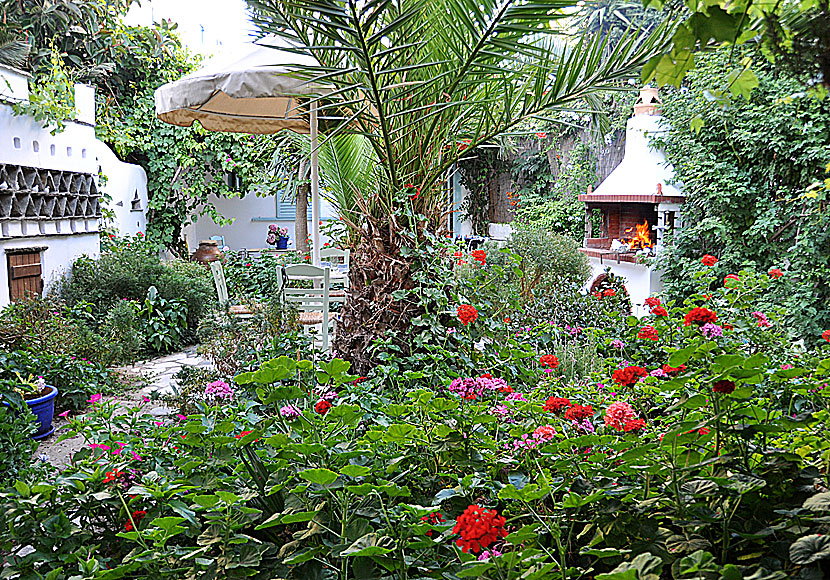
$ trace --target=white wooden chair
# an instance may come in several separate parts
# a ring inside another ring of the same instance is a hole
[[[217,260],[209,263],[214,280],[220,305],[223,309],[227,308],[229,314],[241,318],[250,318],[253,314],[251,310],[243,305],[230,305],[229,294],[223,269],[222,262]]]
[[[280,289],[286,303],[296,305],[299,311],[299,322],[304,328],[319,327],[323,350],[329,350],[330,336],[334,329],[334,323],[337,313],[330,311],[332,303],[345,303],[345,295],[334,295],[331,291],[331,269],[305,264],[293,264],[281,268]],[[312,288],[298,288],[287,285],[292,281],[307,281],[312,283]]]
[[[341,275],[345,275],[345,278],[338,278],[337,282],[342,285],[343,290],[335,290],[336,296],[344,296],[346,291],[349,287],[349,280],[348,276],[350,265],[350,249],[343,250],[332,247],[323,247],[320,252],[321,261],[330,263],[334,271]]]

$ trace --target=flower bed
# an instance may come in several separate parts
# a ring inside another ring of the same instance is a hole
[[[49,480],[22,482],[2,494],[2,523],[16,546],[7,558],[9,569],[26,577],[83,566],[144,579],[245,575],[257,578],[362,577],[594,578],[608,580],[631,578],[785,578],[822,573],[828,553],[828,400],[825,385],[830,359],[800,351],[779,337],[775,312],[764,312],[768,325],[760,324],[752,300],[778,278],[744,272],[716,291],[709,272],[700,270],[700,292],[683,303],[651,301],[652,315],[642,322],[629,316],[618,328],[566,330],[545,323],[517,331],[481,349],[460,347],[453,355],[477,366],[479,372],[458,374],[401,369],[392,375],[393,356],[368,379],[350,374],[349,363],[336,359],[324,363],[281,356],[227,383],[207,385],[194,413],[161,419],[148,414],[144,405],[119,415],[105,397],[95,399],[91,415],[72,421],[72,432],[88,441],[69,469]],[[492,310],[476,301],[449,321],[461,346],[480,336]],[[571,379],[565,369],[577,360],[559,347],[591,341],[602,354],[597,368]],[[653,328],[656,338],[638,338],[644,324]],[[706,335],[705,325],[718,324],[721,335]],[[41,533],[49,520],[53,533]]]

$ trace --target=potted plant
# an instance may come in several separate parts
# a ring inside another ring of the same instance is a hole
[[[269,231],[266,240],[269,245],[276,245],[277,249],[287,249],[289,240],[287,227],[279,227],[275,224],[271,224],[269,227]]]
[[[46,384],[43,377],[35,377],[30,374],[28,378],[24,378],[16,371],[17,379],[12,385],[12,390],[28,407],[37,420],[38,428],[32,438],[38,440],[50,436],[54,431],[52,424],[54,414],[55,400],[59,390],[55,387]],[[12,407],[11,402],[2,402],[8,407]]]

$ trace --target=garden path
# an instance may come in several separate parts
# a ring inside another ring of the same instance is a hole
[[[184,366],[192,366],[202,368],[210,367],[210,362],[198,354],[194,345],[179,352],[121,367],[111,369],[125,378],[127,383],[136,385],[117,395],[115,400],[123,410],[140,403],[143,397],[148,397],[151,401],[151,415],[164,416],[171,412],[159,398],[174,393],[176,382],[174,377]],[[41,442],[35,453],[35,460],[46,461],[61,469],[69,465],[71,456],[84,445],[83,437],[74,437],[58,442],[62,429],[68,425],[68,418],[55,417],[53,424],[56,429],[54,434]]]

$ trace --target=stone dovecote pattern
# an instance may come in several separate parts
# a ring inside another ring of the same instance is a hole
[[[101,216],[100,195],[93,175],[89,173],[44,169],[10,164],[0,164],[0,220],[31,220],[36,221],[70,219],[93,219]]]

